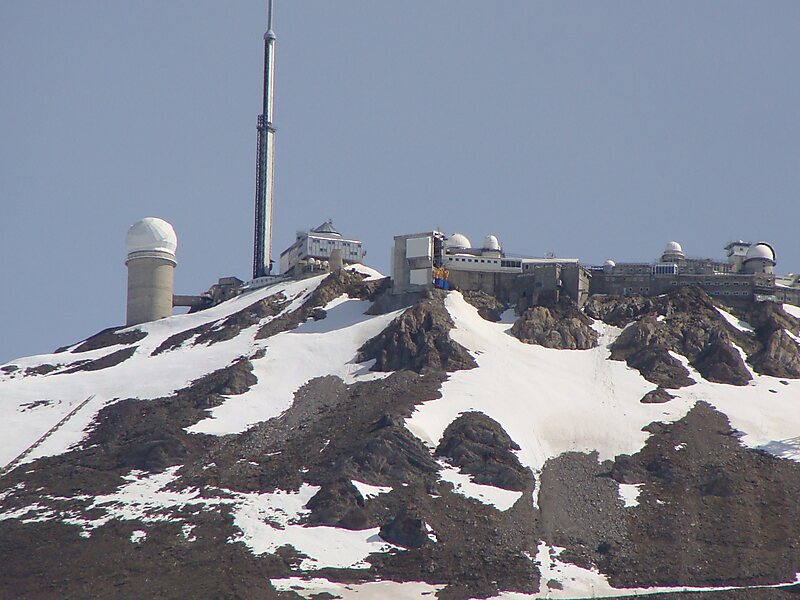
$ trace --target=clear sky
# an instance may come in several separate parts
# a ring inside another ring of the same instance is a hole
[[[690,255],[719,257],[730,239],[769,240],[776,247],[779,272],[800,271],[800,246],[797,235],[800,189],[800,35],[800,3],[793,1],[564,2],[449,0],[276,0],[277,61],[275,115],[277,142],[274,255],[290,244],[296,232],[332,218],[339,231],[364,240],[370,265],[387,272],[391,235],[435,228],[464,232],[477,243],[488,233],[496,234],[507,251],[531,256],[550,252],[596,264],[605,259],[652,260],[672,238]],[[176,293],[202,293],[222,275],[248,277],[251,269],[256,117],[259,113],[265,0],[3,1],[0,8],[0,361],[49,351],[125,321],[125,236],[128,226],[144,216],[159,216],[173,223],[179,238]]]

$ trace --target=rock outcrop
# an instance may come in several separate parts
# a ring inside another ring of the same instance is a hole
[[[474,482],[510,490],[522,491],[533,487],[533,476],[529,469],[522,466],[514,451],[520,450],[519,446],[513,441],[497,422],[482,413],[469,412],[461,415],[447,427],[435,452],[436,456],[443,457],[451,464],[460,468],[462,472],[470,474]]]
[[[475,368],[477,364],[466,349],[451,339],[449,333],[454,325],[443,303],[443,293],[434,291],[399,316],[380,334],[363,345],[359,351],[358,362],[364,362],[375,359],[375,364],[370,369],[374,371],[394,371],[406,369],[420,373],[429,370],[454,371]]]
[[[502,314],[507,308],[504,304],[499,301],[496,297],[481,291],[463,291],[462,294],[466,301],[478,309],[478,314],[483,318],[489,321],[496,322],[500,320]]]
[[[582,313],[575,303],[571,301],[566,301],[550,307],[538,306],[528,308],[517,320],[511,328],[510,333],[525,343],[540,345],[548,348],[569,349],[589,349],[597,346],[599,334],[591,327],[593,321]]]
[[[754,327],[756,337],[762,346],[750,356],[749,361],[757,372],[771,376],[796,379],[800,377],[800,346],[789,334],[800,335],[800,322],[783,310],[781,306],[773,303],[764,302],[754,305],[746,314],[746,319]]]
[[[632,315],[638,315],[639,319],[629,323],[611,347],[612,360],[624,360],[650,381],[665,388],[680,388],[694,383],[687,369],[671,352],[686,357],[690,363],[706,380],[740,386],[748,384],[752,377],[735,345],[747,349],[753,349],[756,343],[744,333],[730,325],[721,315],[705,292],[697,288],[686,287],[668,295],[655,298],[620,298],[606,297],[596,300],[588,312],[609,319],[610,324],[622,325]]]

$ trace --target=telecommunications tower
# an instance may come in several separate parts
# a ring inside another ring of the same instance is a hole
[[[271,256],[272,218],[274,171],[275,131],[272,120],[273,116],[274,52],[276,38],[272,29],[273,9],[273,0],[268,0],[267,30],[264,37],[263,107],[257,122],[257,143],[254,246],[253,279],[269,275],[272,264]]]

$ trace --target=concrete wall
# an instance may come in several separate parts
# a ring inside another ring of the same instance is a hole
[[[126,322],[128,326],[157,320],[171,315],[173,306],[173,294],[175,261],[166,254],[158,257],[151,253],[145,256],[129,256],[127,263],[128,270],[127,315]]]
[[[503,303],[516,305],[519,313],[532,306],[554,304],[564,295],[582,306],[589,296],[589,286],[590,274],[578,264],[550,264],[533,265],[524,273],[488,272],[449,270],[449,282],[453,288],[464,291],[481,291],[494,296]]]
[[[763,274],[754,275],[729,273],[719,274],[693,274],[659,275],[640,273],[628,273],[616,267],[611,274],[598,270],[593,271],[590,287],[591,294],[635,295],[654,296],[664,294],[683,286],[693,285],[701,288],[713,298],[729,305],[744,305],[753,301],[756,295],[771,295],[775,293],[774,276]]]

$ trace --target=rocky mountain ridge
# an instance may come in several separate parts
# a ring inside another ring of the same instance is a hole
[[[97,397],[0,481],[1,596],[36,598],[132,597],[331,598],[586,598],[668,593],[670,598],[792,598],[800,565],[800,529],[796,499],[800,486],[800,365],[798,345],[800,321],[778,305],[762,304],[735,316],[695,288],[656,298],[594,297],[582,311],[572,304],[531,308],[519,317],[490,297],[435,290],[396,310],[386,297],[389,281],[364,267],[259,290],[200,313],[100,334],[50,355],[19,360],[0,367],[0,393],[6,464],[91,393]]]

